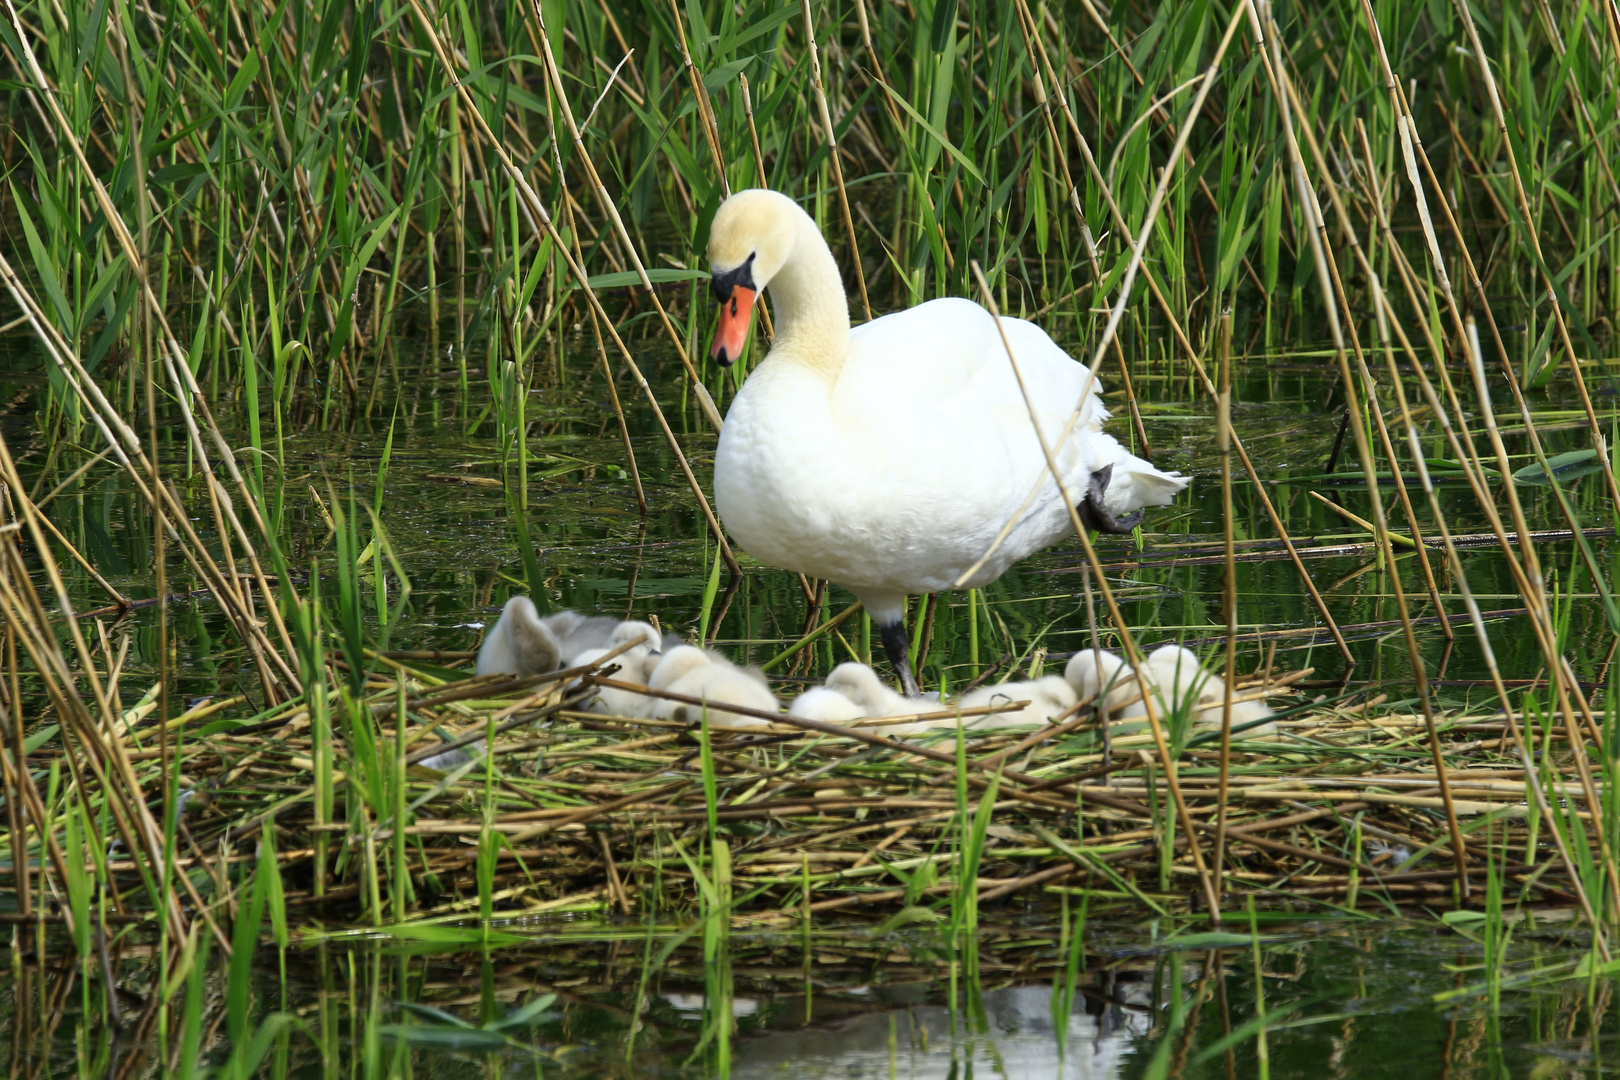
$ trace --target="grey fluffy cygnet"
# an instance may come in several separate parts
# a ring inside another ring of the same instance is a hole
[[[477,675],[506,674],[523,677],[557,670],[563,654],[557,631],[551,625],[558,617],[541,618],[533,602],[527,596],[514,596],[507,601],[497,622],[486,634],[477,659],[475,671]],[[567,612],[561,614],[572,616],[576,613]]]
[[[622,622],[609,616],[590,616],[569,609],[541,617],[529,596],[514,596],[508,600],[495,624],[487,632],[479,652],[475,670],[478,675],[503,674],[526,677],[577,665],[578,658],[595,650],[597,655],[610,650],[629,638],[615,636],[624,627],[635,627],[637,636],[643,633],[650,636],[646,652],[656,651],[662,638],[649,624],[641,622]]]

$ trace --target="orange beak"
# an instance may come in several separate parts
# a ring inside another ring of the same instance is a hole
[[[719,322],[711,349],[710,357],[722,366],[730,366],[739,358],[747,340],[750,318],[756,295],[752,288],[740,284],[733,287],[730,297],[721,304]]]

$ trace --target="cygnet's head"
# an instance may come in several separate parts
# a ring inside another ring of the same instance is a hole
[[[1069,661],[1065,670],[1065,679],[1081,698],[1094,698],[1107,689],[1111,698],[1128,685],[1135,685],[1128,681],[1132,672],[1120,657],[1108,651],[1099,649],[1087,649],[1077,652]]]
[[[609,638],[609,650],[629,643],[633,649],[642,648],[657,651],[661,642],[661,635],[647,622],[636,620],[626,620],[619,623]]]
[[[884,715],[892,707],[902,701],[896,693],[885,685],[872,667],[859,662],[851,661],[839,665],[830,673],[824,683],[826,688],[840,694],[862,709],[865,716]]]
[[[1162,697],[1169,698],[1167,705],[1203,699],[1214,678],[1205,673],[1197,656],[1192,651],[1178,645],[1166,645],[1157,649],[1147,657],[1146,663]]]
[[[664,654],[648,678],[649,688],[668,691],[678,681],[697,669],[712,664],[714,658],[705,650],[692,646],[680,646]]]
[[[815,227],[803,210],[788,196],[762,188],[738,191],[720,205],[712,221],[708,246],[712,292],[721,306],[720,320],[710,355],[724,367],[738,360],[746,339],[750,316],[755,299],[791,257],[805,223]]]

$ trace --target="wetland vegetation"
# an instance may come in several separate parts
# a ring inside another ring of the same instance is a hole
[[[0,925],[9,931],[0,1025],[14,1075],[1113,1076],[1582,1076],[1610,1072],[1619,1020],[1620,830],[1616,595],[1620,199],[1620,9],[1613,0],[1318,0],[1308,5],[1001,0],[5,0],[0,205]],[[843,591],[759,564],[729,545],[709,507],[715,432],[771,334],[767,310],[735,368],[708,362],[707,228],[726,193],[753,185],[789,193],[814,216],[841,262],[856,322],[942,295],[981,298],[1037,322],[1101,376],[1119,440],[1194,484],[1132,535],[1078,538],[1023,562],[992,586],[915,601],[907,620],[923,685],[942,693],[1048,670],[1082,647],[1184,642],[1278,713],[1276,736],[1223,738],[1176,716],[1109,726],[1083,706],[1052,728],[892,740],[781,723],[765,734],[587,712],[603,668],[518,680],[472,676],[479,635],[507,598],[643,620],[764,669],[784,697],[874,650],[871,623]],[[448,773],[422,764],[449,741],[475,750]]]

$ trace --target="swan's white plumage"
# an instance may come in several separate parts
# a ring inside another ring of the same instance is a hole
[[[980,559],[1032,490],[1037,495],[1000,547],[964,584],[973,588],[993,581],[1014,562],[1072,533],[1070,515],[1053,483],[995,320],[981,305],[957,298],[932,301],[849,330],[847,307],[836,265],[813,221],[789,199],[773,192],[749,191],[732,196],[718,211],[711,232],[710,258],[717,268],[740,265],[752,252],[754,279],[770,288],[778,332],[772,351],[748,378],[730,407],[716,452],[715,490],[718,513],[743,548],[764,562],[834,581],[851,589],[881,625],[899,619],[906,594],[950,589]],[[1069,499],[1080,502],[1093,472],[1114,466],[1103,504],[1117,516],[1170,501],[1188,482],[1137,458],[1101,429],[1107,417],[1095,380],[1033,323],[1003,317],[1003,328],[1059,467]],[[1066,439],[1060,437],[1084,392],[1082,414]]]

